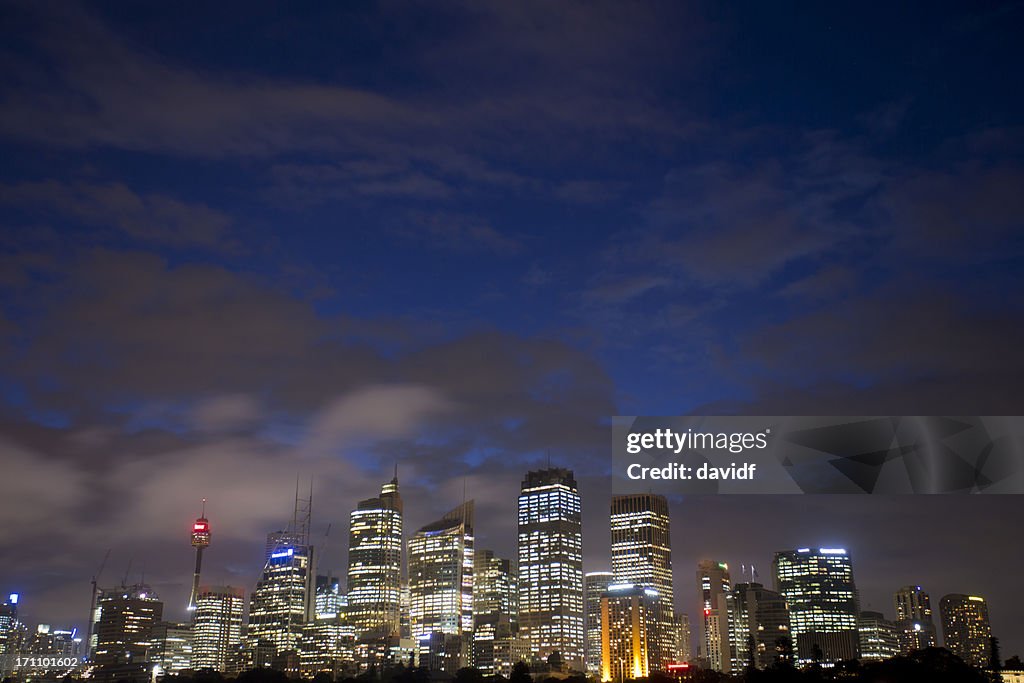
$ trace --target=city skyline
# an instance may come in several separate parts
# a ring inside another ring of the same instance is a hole
[[[989,605],[995,605],[988,609],[992,612],[993,634],[1002,640],[1004,652],[1009,657],[1013,652],[1012,628],[1005,628],[1014,624],[1012,602],[986,591],[980,590],[967,590],[962,586],[956,590],[951,590],[952,581],[940,581],[932,585],[922,582],[923,589],[930,593],[934,603],[947,594],[964,593],[982,595]],[[865,606],[861,605],[861,610],[879,612],[891,621],[895,621],[898,616],[894,607],[895,596],[899,590],[903,589],[904,585],[893,585],[885,596],[885,580],[880,581],[873,571],[869,559],[858,559],[864,556],[870,558],[868,547],[861,551],[853,547],[849,552],[856,564],[856,570],[858,591],[863,594],[862,585],[880,585],[883,599],[887,597],[888,603],[876,604],[874,599]],[[691,592],[696,599],[696,586],[691,582],[692,570],[696,568],[696,563],[689,567],[681,567],[674,563],[672,577],[675,592],[678,597],[675,602],[677,608],[695,620],[700,624],[700,614],[699,605],[695,599],[688,598],[687,594]],[[736,564],[730,560],[729,571],[731,575],[731,584],[738,584],[751,581],[763,584],[767,588],[772,588],[773,582],[770,562],[764,562],[760,565]],[[182,583],[173,582],[166,585],[172,589],[165,592],[159,589],[155,590],[165,604],[166,618],[173,620],[179,615],[184,619],[186,614],[184,609],[179,610],[172,596],[178,595],[184,586],[186,601],[192,578]],[[84,633],[84,619],[68,622],[46,617],[29,617],[34,621],[51,624],[55,627],[78,626],[80,631]],[[238,574],[233,582],[228,582],[245,590],[248,605],[255,582],[237,581]],[[34,601],[31,593],[23,590],[20,593],[22,611],[27,606],[30,610]],[[691,548],[680,550],[676,549],[675,540],[672,550],[674,554],[684,554],[690,556],[702,556],[699,550]],[[204,575],[203,584],[208,585],[224,574],[220,571],[212,578]],[[699,655],[701,651],[696,639],[701,637],[700,632],[695,630],[694,654]],[[392,480],[390,484],[384,483],[384,490],[397,490],[396,482]],[[610,529],[611,516],[606,514],[605,527],[605,537]],[[186,540],[181,552],[188,554],[187,532],[189,526],[186,525]],[[319,573],[330,571],[336,573],[338,569],[327,570],[318,565],[315,571]],[[588,572],[602,570],[590,568],[584,550],[584,560]],[[711,502],[710,497],[693,497],[699,502]],[[942,628],[937,613],[933,618],[937,629]],[[146,583],[155,587],[162,584],[152,581],[152,574]],[[216,527],[216,519],[211,515],[211,526]],[[670,506],[670,510],[678,509],[679,503]],[[317,557],[321,554],[323,548],[318,548]],[[447,519],[458,510],[452,510]],[[584,548],[588,544],[584,536]],[[875,593],[879,590],[875,588],[870,592]],[[101,588],[106,584],[101,580]],[[756,568],[757,576],[752,575]],[[727,502],[716,498],[720,502]],[[1004,629],[1009,632],[1003,634]],[[977,499],[971,496],[972,501]],[[305,609],[304,605],[298,608]],[[409,540],[408,534],[405,540]],[[941,645],[941,633],[939,639]],[[692,586],[692,590],[687,589]]]

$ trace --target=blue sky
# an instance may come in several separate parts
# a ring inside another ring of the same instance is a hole
[[[137,511],[125,542],[167,547],[185,494],[170,483],[203,480],[233,502],[232,552],[217,567],[245,566],[244,542],[278,522],[258,491],[288,508],[286,481],[298,470],[317,475],[336,516],[373,491],[396,458],[406,467],[415,524],[446,510],[441,492],[467,475],[489,501],[478,508],[496,546],[505,549],[518,477],[548,457],[573,467],[600,502],[610,414],[746,413],[753,414],[1019,414],[1024,183],[1019,3],[934,3],[872,9],[850,3],[365,3],[282,7],[265,4],[12,3],[0,9],[0,432],[23,483],[0,484],[8,508],[52,504],[55,515],[94,522],[60,531],[31,518],[0,533],[10,548],[37,533],[58,534],[65,550],[21,565],[26,578],[44,566],[66,578],[89,572],[76,559],[125,508]],[[825,545],[798,528],[756,550],[719,549],[767,566],[770,544]],[[587,516],[597,565],[607,552],[603,502]],[[800,504],[778,502],[780,516],[800,520]],[[63,590],[46,584],[47,604],[60,605]],[[181,588],[167,569],[166,591]]]

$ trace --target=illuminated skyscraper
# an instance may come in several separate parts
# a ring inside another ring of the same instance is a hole
[[[713,560],[703,560],[698,563],[696,578],[702,609],[702,617],[699,655],[706,665],[713,670],[727,673],[731,671],[732,656],[730,648],[729,618],[727,597],[731,589],[729,569],[727,563]]]
[[[228,586],[202,586],[198,592],[193,620],[194,627],[192,652],[193,670],[211,669],[223,673],[228,670],[228,659],[237,649],[241,641],[241,631],[244,607],[244,589]]]
[[[135,664],[147,661],[147,654],[151,644],[153,627],[163,617],[163,604],[148,585],[138,584],[121,588],[119,592],[107,591],[98,603],[99,620],[96,629],[97,643],[93,656],[96,665]]]
[[[403,505],[396,476],[382,487],[380,496],[360,501],[350,517],[348,580],[348,617],[359,639],[367,640],[398,637],[400,632],[403,553]]]
[[[860,655],[862,660],[873,660],[877,661],[886,660],[898,655],[900,651],[897,624],[888,620],[879,612],[865,611],[860,614],[858,622]]]
[[[470,657],[473,627],[474,551],[473,518],[474,502],[470,500],[449,512],[439,520],[420,529],[413,536],[408,543],[410,619],[412,638],[422,641],[441,634],[456,638],[445,638],[445,670],[453,672],[466,665]]]
[[[660,616],[658,612],[660,602],[655,590],[641,585],[611,584],[601,600],[602,610],[602,655],[601,680],[606,682],[645,678],[651,673],[650,648],[655,642]]]
[[[16,593],[11,593],[3,604],[0,604],[0,679],[10,675],[14,670],[19,642],[18,631],[18,604],[21,596]]]
[[[894,596],[896,615],[897,628],[899,636],[901,652],[907,654],[916,650],[937,645],[936,630],[933,619],[933,614],[929,594],[923,590],[921,586],[903,586]]]
[[[295,508],[290,530],[293,544],[277,546],[266,563],[262,575],[250,597],[249,621],[247,635],[247,646],[255,666],[273,666],[289,673],[298,674],[298,647],[304,624],[313,619],[315,610],[315,582],[316,578],[315,549],[308,541],[312,510],[312,481],[309,498],[301,500],[296,487]]]
[[[193,633],[191,624],[159,621],[154,624],[151,630],[150,643],[147,655],[147,660],[155,665],[158,674],[179,674],[192,668],[192,645]]]
[[[859,635],[858,628],[859,600],[854,580],[851,560],[845,549],[816,548],[801,549],[776,552],[773,563],[773,572],[776,590],[785,598],[789,608],[792,636],[798,661],[805,663],[813,661],[819,653],[822,662],[835,662],[859,657]]]
[[[78,636],[76,629],[69,630],[53,629],[47,624],[39,624],[29,646],[29,653],[38,656],[77,657],[81,656],[82,638]]]
[[[601,601],[608,588],[613,582],[613,574],[609,572],[590,572],[585,574],[585,618],[586,640],[586,661],[587,673],[600,676],[602,659],[601,641],[602,643]]]
[[[989,666],[991,659],[991,643],[992,633],[989,621],[989,615],[986,601],[982,597],[959,594],[951,594],[943,597],[940,602],[940,606],[943,628],[943,638],[945,647],[971,665],[981,668]]]
[[[520,583],[520,629],[535,656],[545,658],[557,651],[571,667],[582,670],[584,666],[584,592],[581,513],[579,492],[572,471],[560,468],[527,472],[518,501],[518,544]]]
[[[771,665],[778,655],[778,639],[790,637],[790,622],[788,609],[784,598],[778,592],[766,589],[761,583],[737,583],[731,591],[730,628],[731,649],[735,652],[732,661],[732,670],[737,673],[752,661],[756,667],[763,669]],[[755,652],[749,652],[751,643]]]
[[[675,642],[674,623],[674,596],[672,574],[669,504],[664,496],[648,493],[613,496],[611,504],[611,559],[614,582],[638,585],[654,589],[661,603],[658,609],[660,622],[653,636],[649,662],[652,669],[661,670],[674,659]]]
[[[684,613],[677,613],[675,616],[675,635],[676,637],[674,655],[675,663],[684,664],[689,664],[692,659],[692,634],[689,616]]]
[[[514,565],[510,560],[498,557],[490,550],[476,550],[475,555],[473,609],[474,614],[473,637],[473,665],[485,675],[501,675],[509,678],[513,666],[521,659],[528,658],[528,647],[518,635],[518,579]]]

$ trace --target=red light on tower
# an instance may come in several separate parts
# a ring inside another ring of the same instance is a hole
[[[203,499],[203,510],[200,517],[193,524],[191,535],[191,544],[196,550],[196,562],[191,595],[188,608],[190,611],[195,610],[200,578],[203,550],[210,545],[210,540],[211,536],[210,532],[209,521],[205,516],[205,507],[206,499]]]
[[[210,536],[209,521],[204,517],[197,519],[193,526],[191,538],[191,543],[193,547],[207,547],[210,543]]]

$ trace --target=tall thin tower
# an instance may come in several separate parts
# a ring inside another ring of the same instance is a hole
[[[193,583],[188,606],[190,612],[196,610],[196,602],[199,589],[201,568],[203,552],[209,545],[211,536],[210,532],[209,521],[205,516],[205,507],[206,499],[204,498],[202,502],[202,512],[200,517],[194,522],[191,535],[191,545],[196,548],[196,560]]]

